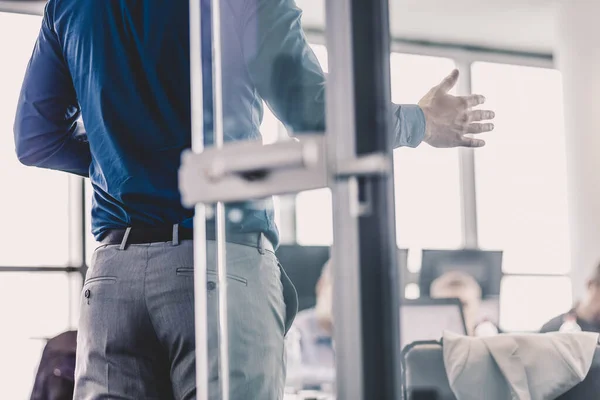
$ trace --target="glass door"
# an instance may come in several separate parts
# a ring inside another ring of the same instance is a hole
[[[217,0],[190,1],[193,131],[193,150],[182,156],[180,187],[184,204],[197,207],[194,225],[195,258],[197,398],[206,399],[219,390],[222,399],[237,398],[237,380],[252,352],[239,346],[247,339],[275,345],[265,349],[265,365],[273,351],[279,351],[283,333],[273,336],[259,311],[265,297],[277,297],[268,305],[287,331],[297,310],[298,299],[286,276],[286,265],[281,265],[274,254],[282,237],[275,221],[284,219],[274,204],[286,204],[290,195],[319,188],[331,188],[333,207],[333,243],[332,250],[334,340],[338,398],[393,399],[399,398],[397,357],[399,353],[395,230],[391,122],[385,115],[390,108],[388,1],[340,0],[326,3],[326,16],[329,72],[327,78],[299,23],[301,12],[293,1],[250,0],[242,11]],[[277,135],[265,135],[264,116],[268,109],[284,126]],[[265,269],[275,272],[278,284],[274,292],[262,275]],[[255,387],[254,398],[271,398],[268,389]],[[267,381],[281,372],[277,367],[265,374]],[[254,330],[252,338],[239,333]],[[246,295],[260,285],[257,295]]]

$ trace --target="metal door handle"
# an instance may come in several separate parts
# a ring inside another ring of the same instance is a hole
[[[391,161],[384,154],[374,153],[342,161],[337,166],[335,176],[338,179],[344,179],[352,177],[377,176],[384,176],[390,173],[392,169]]]
[[[216,153],[206,168],[205,173],[207,178],[213,182],[217,182],[231,175],[237,175],[251,181],[264,178],[273,170],[295,169],[307,167],[309,168],[317,164],[319,155],[319,149],[314,141],[300,142],[291,141],[264,146],[259,144],[251,144],[249,148],[241,149],[236,153],[230,151]],[[256,150],[256,146],[260,147],[261,152],[257,154]]]

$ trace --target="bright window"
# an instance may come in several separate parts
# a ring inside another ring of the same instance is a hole
[[[281,123],[275,116],[265,104],[264,111],[263,120],[260,129],[264,144],[273,144],[279,140],[279,133],[283,128]]]
[[[93,189],[89,179],[86,179],[85,184],[85,211],[86,233],[86,239],[85,243],[86,247],[86,263],[89,267],[91,265],[92,255],[98,245],[91,232],[92,228],[91,219],[91,213],[92,201]]]
[[[0,315],[4,321],[3,328],[0,332],[0,376],[6,377],[0,386],[0,399],[22,399],[29,398],[38,366],[46,339],[68,330],[75,329],[78,318],[79,298],[82,282],[80,274],[52,273],[1,273],[0,278]]]
[[[24,74],[41,25],[41,18],[36,16],[28,16],[0,13],[0,38],[0,53],[2,56],[0,82],[0,178],[2,197],[0,239],[1,246],[0,257],[0,265],[17,266],[27,265],[46,266],[62,266],[68,264],[69,250],[68,230],[69,226],[68,176],[63,173],[22,166],[17,160],[12,132],[18,99]],[[30,250],[35,246],[35,251]]]
[[[296,198],[296,239],[298,244],[303,245],[323,245],[328,246],[333,243],[333,231],[332,198],[330,189],[327,188],[299,193]]]
[[[473,91],[479,93],[484,93],[488,100],[487,107],[496,111],[495,132],[486,136],[487,146],[476,151],[477,198],[480,245],[485,248],[504,250],[504,272],[516,274],[567,274],[570,269],[567,205],[565,142],[563,119],[561,77],[558,71],[547,69],[485,63],[475,63],[473,67]]]
[[[326,46],[323,45],[313,44],[312,43],[311,47],[321,66],[322,70],[326,73],[328,72],[328,55]]]
[[[476,62],[472,67],[473,91],[485,94],[488,100],[486,107],[496,111],[495,132],[486,136],[487,146],[476,151],[475,156],[479,241],[483,248],[500,249],[504,251],[503,269],[507,274],[548,274],[565,275],[570,271],[569,239],[568,235],[565,142],[563,119],[561,77],[557,70]],[[536,330],[551,318],[570,309],[572,300],[571,283],[569,277],[527,277],[509,276],[504,279],[501,290],[501,323],[505,330]]]
[[[532,277],[508,276],[503,279],[501,287],[500,306],[500,326],[507,331],[538,331],[542,325],[558,315],[571,309],[572,291],[570,279],[566,277]]]
[[[401,148],[394,151],[397,242],[400,248],[410,248],[412,253],[419,254],[419,248],[455,248],[461,245],[461,222],[459,164],[458,151],[454,149],[435,149],[424,143],[415,149]],[[450,73],[455,66],[452,60],[441,58],[393,53],[391,59],[392,101],[398,104],[415,104],[434,86]]]

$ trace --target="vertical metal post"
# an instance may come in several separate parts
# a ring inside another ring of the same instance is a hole
[[[91,233],[87,229],[87,224],[88,218],[91,218],[91,216],[87,215],[86,208],[86,187],[85,180],[81,177],[81,185],[79,189],[79,201],[81,205],[79,211],[81,216],[80,218],[78,231],[79,231],[81,235],[80,240],[81,249],[82,253],[81,256],[81,260],[82,260],[79,272],[82,278],[82,285],[85,280],[85,275],[86,277],[88,267],[87,260],[88,253],[87,250],[87,235]]]
[[[462,148],[459,151],[460,173],[461,199],[463,246],[466,248],[478,248],[478,234],[476,192],[475,159],[474,149]],[[472,94],[471,62],[458,62],[457,67],[460,73],[460,77],[458,87],[458,94],[463,96]]]
[[[219,337],[219,378],[222,400],[229,400],[229,353],[227,279],[226,248],[226,236],[225,229],[226,225],[225,206],[223,202],[218,202],[216,210],[216,231],[218,286],[218,315]],[[222,148],[224,143],[223,118],[222,62],[221,17],[221,0],[211,0],[212,29],[213,95],[214,116],[213,120],[214,132],[214,142],[216,148]]]
[[[390,162],[390,171],[388,175],[368,177],[359,182],[359,194],[368,206],[368,211],[359,217],[360,281],[361,287],[363,370],[363,395],[369,399],[396,400],[400,397],[400,383],[399,356],[400,352],[399,329],[399,301],[398,290],[400,277],[397,273],[396,262],[395,217],[392,158],[393,142],[391,126],[390,41],[388,0],[352,0],[353,57],[355,97],[356,151],[358,156],[375,152],[385,154]]]
[[[335,285],[335,311],[336,331],[342,333],[336,337],[338,391],[338,398],[396,400],[400,394],[399,347],[398,277],[396,269],[396,251],[393,190],[393,174],[387,176],[362,178],[333,183],[334,201],[335,242],[333,249]],[[390,83],[389,60],[390,38],[387,0],[337,0],[327,3],[327,26],[331,68],[328,83],[328,128],[332,154],[338,162],[347,158],[376,152],[386,154],[392,164],[392,142],[390,122]],[[358,207],[359,200],[365,207]]]
[[[69,202],[68,207],[69,229],[69,253],[68,266],[78,268],[85,264],[85,235],[84,218],[85,208],[82,196],[84,185],[84,179],[76,176],[68,176],[68,182]]]
[[[331,253],[334,288],[333,308],[335,324],[337,399],[363,400],[363,356],[361,323],[362,318],[359,267],[358,224],[358,198],[356,194],[356,179],[352,179],[332,182],[334,241]],[[351,0],[326,1],[328,59],[330,72],[327,77],[327,123],[328,158],[333,171],[339,162],[355,157],[355,121],[347,116],[355,109],[354,98],[354,75],[352,45]]]
[[[204,204],[199,204],[195,207],[194,226],[194,271],[195,315],[196,363],[196,395],[198,400],[208,400],[208,340],[207,329],[208,325],[207,316],[207,282],[206,273],[207,269],[206,224],[206,212]],[[192,130],[192,150],[197,153],[201,153],[204,149],[204,110],[202,53],[202,31],[201,27],[202,15],[201,0],[190,0],[190,55]]]
[[[85,213],[85,183],[84,178],[73,176],[68,176],[68,183],[69,200],[68,208],[69,230],[69,251],[68,266],[81,276],[81,284],[76,287],[71,286],[76,282],[69,274],[69,310],[68,317],[70,329],[77,326],[77,321],[79,302],[79,294],[82,288],[86,273],[86,236]]]

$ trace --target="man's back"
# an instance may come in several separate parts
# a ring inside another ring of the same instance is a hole
[[[24,164],[65,171],[90,177],[94,190],[92,217],[93,234],[100,240],[109,229],[160,227],[178,224],[191,229],[193,211],[181,207],[177,176],[181,152],[191,145],[189,14],[187,2],[159,0],[49,0],[40,36],[25,78],[15,125],[17,153]],[[308,46],[300,25],[301,12],[292,0],[230,0],[223,2],[221,23],[223,78],[223,125],[225,140],[260,140],[259,129],[263,114],[263,99],[290,131],[324,131],[324,76],[316,58]],[[242,220],[228,221],[228,232],[262,232],[277,247],[278,239],[271,202],[230,204],[242,211]],[[211,142],[212,122],[212,98],[209,81],[204,80],[206,141]],[[204,76],[211,77],[210,46],[205,43]],[[76,125],[81,111],[86,131],[82,134]]]
[[[49,15],[54,14],[54,28],[59,38],[78,98],[93,156],[90,177],[95,187],[94,219],[101,220],[94,228],[94,234],[107,226],[121,227],[125,223],[149,224],[177,222],[189,215],[189,211],[183,210],[178,197],[176,173],[181,151],[190,147],[189,43],[187,19],[187,5],[183,2],[137,0],[109,1],[61,0],[49,3]]]
[[[59,38],[81,109],[92,154],[90,177],[94,187],[94,233],[99,237],[105,228],[133,225],[156,225],[180,223],[191,217],[192,213],[181,206],[177,185],[177,173],[181,152],[191,145],[190,118],[189,19],[187,2],[160,0],[114,0],[110,1],[78,0],[52,0],[48,7],[49,22]]]

